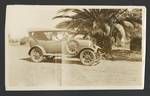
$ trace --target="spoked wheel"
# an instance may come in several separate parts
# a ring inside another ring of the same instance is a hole
[[[33,62],[41,62],[43,59],[43,54],[41,49],[37,48],[33,48],[31,51],[30,55]]]
[[[76,55],[77,55],[79,50],[77,49],[79,49],[79,45],[77,41],[73,40],[71,40],[67,42],[67,47],[66,45],[68,53],[75,56]]]
[[[96,58],[95,54],[92,50],[88,49],[83,50],[80,54],[80,60],[82,64],[89,66],[94,65]]]

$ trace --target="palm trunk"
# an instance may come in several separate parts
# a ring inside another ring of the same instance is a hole
[[[119,24],[115,24],[115,26],[121,34],[122,38],[121,39],[121,46],[124,47],[125,47],[125,44],[127,40],[125,30],[123,26]]]

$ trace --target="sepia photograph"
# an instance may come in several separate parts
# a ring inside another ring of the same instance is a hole
[[[12,5],[7,5],[6,13],[5,34],[5,86],[6,90],[18,91],[19,90],[87,90],[132,90],[137,89],[144,90],[145,66],[146,40],[146,8],[143,6],[108,6],[96,5],[98,6],[86,5],[83,6],[75,5]]]

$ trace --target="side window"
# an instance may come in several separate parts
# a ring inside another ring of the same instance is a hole
[[[65,38],[65,33],[63,32],[58,32],[57,34],[57,38],[60,40],[65,40],[66,36]]]
[[[48,40],[48,39],[44,33],[45,32],[37,32],[33,33],[32,37],[38,40]]]
[[[46,32],[43,34],[45,34],[48,40],[52,40],[52,32]]]
[[[58,41],[59,39],[57,37],[57,32],[52,32],[52,40]]]
[[[52,36],[52,40],[59,41],[64,40],[65,39],[65,35],[64,32],[53,32]]]

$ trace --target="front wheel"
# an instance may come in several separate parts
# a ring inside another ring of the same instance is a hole
[[[33,62],[37,62],[37,63],[42,61],[43,59],[43,54],[41,49],[40,48],[36,48],[36,47],[32,49],[30,53],[31,58]]]
[[[80,56],[80,60],[82,64],[89,66],[94,65],[96,58],[94,51],[93,51],[89,49],[83,49],[85,50],[81,51]]]

